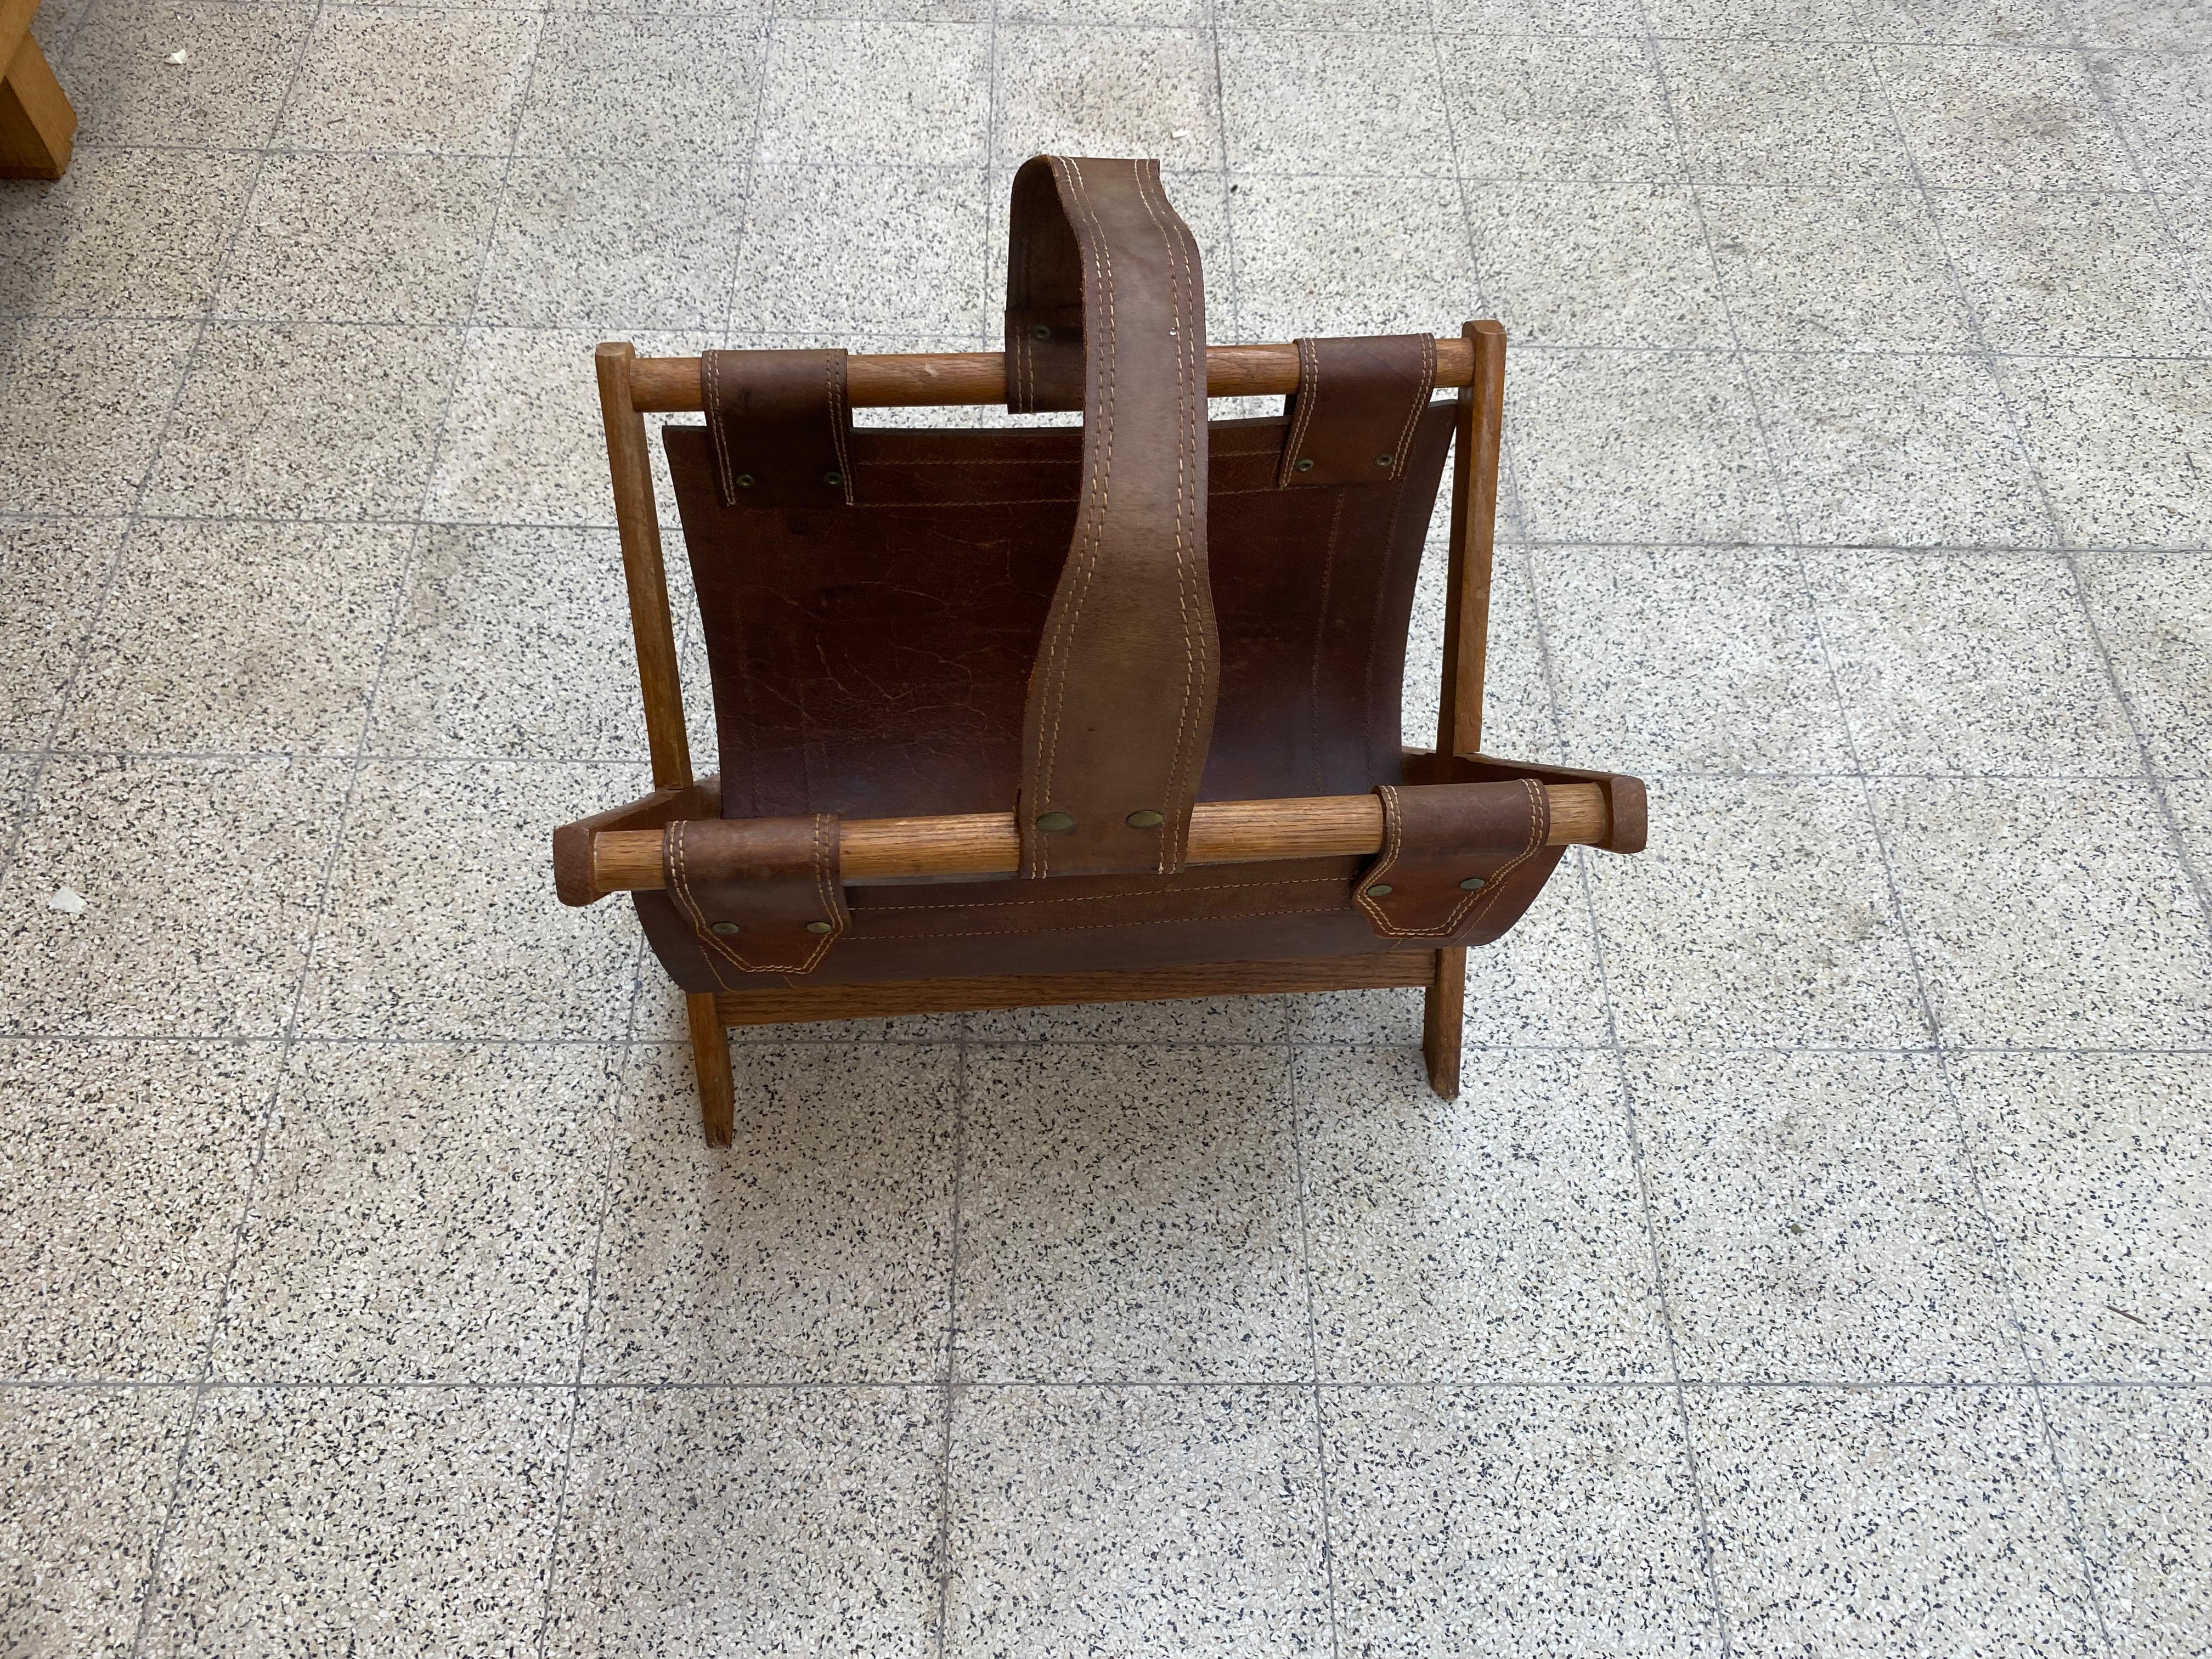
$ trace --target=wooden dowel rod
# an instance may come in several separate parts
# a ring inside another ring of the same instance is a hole
[[[999,352],[925,355],[852,355],[848,361],[848,397],[853,407],[915,406],[1005,404],[1006,392],[1003,355]],[[1283,394],[1297,390],[1299,369],[1294,344],[1212,346],[1207,351],[1207,392],[1216,398]],[[699,361],[696,357],[637,358],[630,369],[634,406],[642,413],[700,410]],[[1474,352],[1468,339],[1442,336],[1436,341],[1438,387],[1467,385],[1474,371]]]
[[[1189,844],[1191,863],[1204,865],[1376,853],[1383,837],[1380,801],[1372,794],[1200,805],[1194,811]],[[840,826],[840,868],[847,879],[1012,873],[1019,861],[1018,834],[1012,813],[848,821]],[[664,885],[661,830],[603,830],[593,840],[593,882],[599,893],[658,890]],[[1550,845],[1597,844],[1611,829],[1603,791],[1595,784],[1546,785],[1551,811]]]

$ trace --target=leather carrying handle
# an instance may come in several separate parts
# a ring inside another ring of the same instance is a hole
[[[1195,240],[1164,197],[1156,161],[1038,156],[1021,167],[1012,185],[1007,314],[1008,408],[1014,410],[1084,410],[1084,478],[1072,540],[1027,690],[1018,820],[1024,875],[1176,872],[1185,863],[1190,815],[1211,742],[1220,657],[1206,555],[1206,350],[1202,276]]]

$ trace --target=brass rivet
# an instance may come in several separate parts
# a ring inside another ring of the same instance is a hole
[[[1387,467],[1392,465],[1395,457],[1388,453],[1375,456],[1375,464],[1379,467]]]
[[[1395,890],[1389,884],[1376,884],[1365,890],[1367,896],[1376,898],[1389,896]]]
[[[735,480],[737,486],[740,488],[749,488],[754,485],[755,480],[751,474],[740,474]]]
[[[1475,891],[1482,890],[1486,884],[1486,879],[1479,877],[1470,877],[1461,881],[1458,884],[1462,890]]]
[[[1036,825],[1038,830],[1047,834],[1065,834],[1073,831],[1076,826],[1076,822],[1070,814],[1061,811],[1049,811],[1036,817]]]
[[[1049,326],[1042,324],[1038,324],[1032,326],[1030,331],[1031,337],[1034,340],[1042,341],[1048,340],[1052,336],[1052,331]]]
[[[823,483],[832,487],[841,487],[844,481],[842,474],[834,471],[823,474]]]
[[[833,931],[833,926],[830,921],[817,920],[806,924],[806,929],[810,933],[823,934]]]
[[[1148,830],[1158,827],[1164,822],[1164,814],[1158,811],[1146,809],[1130,813],[1124,821],[1131,827],[1140,830]]]
[[[740,925],[732,921],[723,921],[710,924],[710,931],[716,934],[726,936],[738,934],[741,931]]]
[[[1314,461],[1310,458],[1299,459],[1295,464],[1295,470],[1301,472],[1309,471],[1312,470],[1315,465]]]

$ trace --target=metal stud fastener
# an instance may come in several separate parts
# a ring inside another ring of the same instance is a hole
[[[1312,471],[1316,463],[1310,458],[1302,458],[1295,462],[1295,470],[1301,472]]]
[[[710,924],[709,931],[718,935],[727,936],[737,935],[741,930],[740,925],[733,921],[721,921]]]
[[[1125,820],[1128,826],[1139,830],[1148,830],[1159,827],[1164,822],[1164,814],[1156,810],[1146,809],[1130,813]]]
[[[734,481],[738,488],[752,488],[756,481],[751,474],[739,474]]]
[[[830,921],[817,920],[805,924],[806,931],[815,934],[823,934],[833,931],[833,926]]]
[[[1374,464],[1379,467],[1389,467],[1393,464],[1395,458],[1393,454],[1388,453],[1381,453],[1375,457]]]
[[[824,484],[832,487],[842,487],[844,482],[842,473],[833,471],[824,473],[823,480]]]
[[[1073,831],[1077,823],[1068,813],[1055,811],[1045,813],[1035,819],[1037,830],[1048,834],[1065,834]]]
[[[1048,325],[1038,324],[1031,327],[1030,333],[1032,339],[1039,341],[1048,340],[1052,336],[1052,331]]]
[[[1470,877],[1461,881],[1458,884],[1461,890],[1469,891],[1480,891],[1487,884],[1486,879],[1479,877]]]
[[[1379,898],[1389,896],[1395,890],[1389,884],[1376,884],[1365,890],[1366,897]]]

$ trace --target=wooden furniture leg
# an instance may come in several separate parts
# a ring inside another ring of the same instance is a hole
[[[70,161],[76,115],[27,27],[38,0],[0,0],[0,179],[58,179]]]
[[[1499,463],[1505,332],[1495,321],[1468,321],[1461,331],[1474,353],[1473,373],[1459,389],[1449,534],[1445,623],[1437,750],[1444,755],[1479,753]],[[1437,951],[1437,970],[1424,1002],[1424,1048],[1429,1079],[1438,1096],[1452,1099],[1460,1091],[1466,950],[1456,947]]]
[[[733,1139],[734,1082],[726,1036],[714,994],[690,994],[686,999],[689,1029],[702,1104],[702,1120],[706,1142],[712,1147],[729,1147]]]

